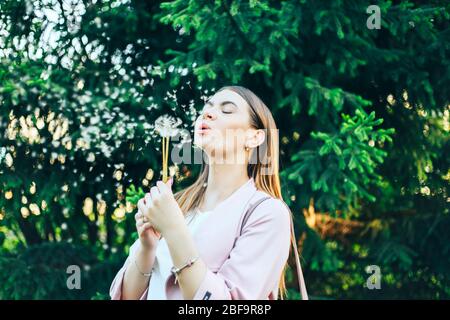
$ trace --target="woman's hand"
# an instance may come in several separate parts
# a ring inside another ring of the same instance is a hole
[[[138,208],[147,219],[152,226],[164,236],[169,232],[174,231],[185,222],[183,214],[176,200],[175,199],[171,189],[172,183],[172,179],[166,184],[159,180],[156,185],[151,188],[150,192],[145,195],[146,196],[138,201]]]
[[[152,250],[156,247],[160,238],[160,233],[154,229],[154,228],[148,220],[139,209],[135,216],[136,226],[137,232],[143,248],[147,250]]]

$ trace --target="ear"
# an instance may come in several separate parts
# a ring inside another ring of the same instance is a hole
[[[262,129],[256,129],[252,130],[247,138],[246,143],[246,145],[250,148],[255,148],[259,146],[265,142],[266,136],[265,131]]]

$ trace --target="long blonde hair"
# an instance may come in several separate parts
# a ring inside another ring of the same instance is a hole
[[[240,86],[226,86],[216,91],[230,90],[240,95],[247,103],[250,107],[250,124],[252,128],[259,129],[265,129],[266,135],[266,142],[252,151],[251,157],[256,157],[253,161],[249,161],[247,172],[249,177],[253,177],[257,189],[265,192],[277,199],[283,200],[281,190],[279,175],[279,139],[277,127],[271,112],[261,99],[248,89]],[[204,184],[208,181],[209,166],[202,161],[202,166],[199,176],[195,182],[186,188],[174,194],[174,196],[183,212],[186,213],[195,208],[199,207],[203,200],[205,192]],[[288,265],[287,262],[283,269],[279,284],[279,292],[282,300],[286,294],[285,273]],[[260,174],[267,164],[270,164],[271,174]],[[264,159],[259,159],[259,155],[263,155]],[[259,147],[266,149],[260,152]]]

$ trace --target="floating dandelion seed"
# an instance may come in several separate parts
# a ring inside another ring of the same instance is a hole
[[[5,147],[1,147],[0,150],[0,164],[3,160],[4,158],[5,160],[6,154],[6,149]]]
[[[162,138],[162,154],[163,166],[162,171],[163,177],[162,179],[165,183],[168,179],[168,165],[169,145],[170,137],[176,136],[179,131],[178,126],[182,124],[181,119],[172,117],[168,115],[163,115],[158,118],[155,122],[155,130]]]

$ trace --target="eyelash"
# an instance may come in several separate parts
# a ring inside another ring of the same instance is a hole
[[[227,112],[223,110],[222,109],[222,113],[227,114],[231,114],[234,112],[230,111],[227,111]],[[207,107],[206,107],[202,110],[202,114],[205,110],[205,109],[209,108]]]

